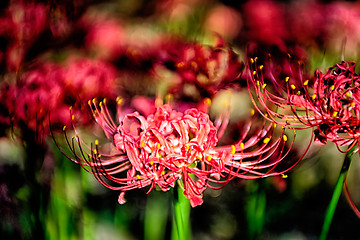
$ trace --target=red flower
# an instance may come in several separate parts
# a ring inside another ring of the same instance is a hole
[[[219,133],[222,133],[229,119],[217,120],[215,126],[210,120],[208,115],[193,108],[187,110],[183,113],[174,110],[168,105],[157,107],[155,113],[151,114],[145,118],[137,112],[123,115],[119,107],[119,123],[118,127],[110,117],[110,113],[105,100],[97,104],[96,99],[89,103],[95,119],[105,132],[108,137],[113,141],[116,153],[110,154],[99,153],[101,148],[97,140],[90,146],[86,146],[79,136],[73,137],[71,141],[66,137],[70,148],[76,159],[68,157],[93,173],[98,180],[105,186],[111,189],[120,191],[119,204],[125,203],[124,192],[138,188],[149,188],[148,192],[155,188],[164,191],[174,187],[177,181],[184,189],[184,193],[193,207],[203,203],[203,193],[207,187],[219,188],[219,184],[224,185],[234,177],[245,178],[256,178],[274,175],[280,175],[294,165],[279,171],[277,167],[289,150],[283,150],[288,137],[282,133],[272,141],[271,136],[273,128],[271,124],[264,125],[251,136],[247,136],[250,130],[250,124],[246,125],[245,130],[240,140],[233,145],[217,146]]]
[[[328,69],[325,74],[317,70],[314,75],[313,79],[307,80],[301,73],[284,77],[284,79],[277,79],[283,87],[268,86],[264,79],[263,65],[259,66],[252,59],[251,68],[253,72],[250,78],[256,91],[256,95],[259,99],[260,107],[257,108],[262,111],[260,108],[266,109],[263,114],[267,119],[287,127],[296,128],[310,128],[314,127],[315,141],[322,143],[326,143],[327,139],[334,142],[338,147],[349,145],[354,146],[358,141],[360,134],[358,127],[360,120],[360,93],[359,89],[360,85],[360,79],[359,75],[355,73],[355,63],[343,62]]]

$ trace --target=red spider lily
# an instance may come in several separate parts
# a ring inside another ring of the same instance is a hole
[[[175,95],[183,91],[182,88],[187,84],[194,86],[202,97],[208,97],[214,95],[218,89],[222,89],[239,80],[245,65],[239,60],[239,56],[231,49],[225,45],[223,40],[219,38],[216,46],[207,46],[196,43],[191,43],[179,41],[167,41],[164,45],[160,45],[159,56],[160,65],[164,66],[178,75],[181,80],[180,84],[174,86],[169,91]]]
[[[215,124],[210,120],[208,115],[194,108],[186,110],[184,113],[173,110],[169,105],[158,106],[154,113],[145,117],[136,112],[128,114],[121,114],[121,100],[118,99],[118,111],[120,124],[116,125],[112,119],[105,100],[99,103],[94,99],[89,105],[96,121],[112,141],[114,146],[111,154],[100,153],[102,148],[97,139],[94,144],[88,145],[77,134],[70,139],[64,129],[66,140],[73,154],[66,157],[81,165],[88,171],[91,171],[100,183],[111,189],[121,191],[119,198],[119,204],[125,203],[124,193],[129,190],[139,188],[148,188],[148,192],[155,188],[159,190],[166,191],[174,187],[177,181],[184,190],[184,193],[193,207],[202,204],[203,193],[207,187],[216,188],[221,187],[235,177],[249,179],[280,175],[292,168],[295,164],[279,171],[278,167],[290,150],[284,147],[288,138],[283,129],[278,137],[272,138],[273,124],[264,124],[250,136],[251,129],[251,120],[245,127],[238,141],[231,145],[217,146],[218,139],[223,133],[228,121],[228,116],[216,120]],[[290,149],[293,143],[292,139]]]
[[[81,114],[79,100],[92,98],[95,96],[112,97],[115,91],[113,87],[116,77],[116,71],[109,65],[99,61],[87,60],[83,60],[70,61],[66,67],[51,63],[39,64],[32,69],[24,73],[16,83],[7,85],[1,93],[0,98],[3,99],[2,105],[6,110],[0,111],[10,115],[13,126],[28,129],[36,133],[37,140],[42,141],[42,137],[47,133],[49,128],[48,123],[49,112],[51,111],[52,123],[62,126],[70,123],[68,116],[69,107],[73,106],[73,110]],[[88,123],[91,119],[90,114],[83,114],[81,119],[83,123]],[[7,119],[0,116],[0,122],[6,123]],[[104,88],[94,88],[101,83]]]
[[[274,87],[268,86],[264,79],[265,71],[263,65],[258,66],[255,59],[251,59],[250,64],[252,73],[250,79],[255,88],[256,95],[259,100],[258,104],[265,109],[264,116],[269,120],[288,127],[295,128],[315,128],[315,141],[322,143],[326,143],[327,139],[334,142],[340,150],[339,146],[346,146],[350,145],[349,149],[357,143],[360,135],[358,128],[360,121],[359,115],[360,111],[359,105],[360,95],[359,87],[360,83],[359,77],[355,72],[355,63],[343,62],[328,69],[325,74],[319,71],[315,71],[314,78],[310,80],[304,79],[300,69],[298,73],[287,76],[282,79],[276,79],[280,85]],[[255,98],[252,102],[256,103]]]

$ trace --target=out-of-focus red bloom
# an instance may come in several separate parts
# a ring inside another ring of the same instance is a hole
[[[210,31],[217,33],[223,37],[227,39],[234,39],[239,33],[243,25],[241,15],[238,11],[230,7],[219,5],[210,10],[207,16],[205,23],[205,28]]]
[[[6,38],[11,42],[7,48],[6,53],[6,63],[10,71],[19,70],[20,66],[23,61],[27,48],[35,41],[40,32],[41,32],[46,28],[48,16],[47,11],[47,7],[41,3],[37,4],[29,3],[22,3],[21,1],[18,3],[12,3],[0,21],[0,35],[2,35]]]
[[[113,19],[103,19],[99,17],[95,19],[91,19],[90,17],[85,17],[82,21],[82,25],[89,30],[86,36],[86,40],[85,44],[87,48],[94,52],[96,56],[102,59],[112,59],[121,52],[126,42],[125,38],[125,34],[123,28],[117,20]]]
[[[287,31],[285,17],[285,8],[280,4],[270,0],[251,0],[244,4],[243,9],[244,19],[244,29],[245,31],[244,36],[247,40],[252,41],[258,41],[265,44],[271,45],[275,45],[284,50],[285,48],[285,43],[284,41],[287,37],[288,32]]]
[[[334,142],[338,147],[350,145],[349,149],[357,143],[360,135],[358,127],[360,120],[359,116],[360,112],[360,93],[359,89],[360,83],[360,79],[359,75],[355,73],[355,64],[350,62],[342,62],[328,69],[327,73],[323,73],[317,70],[312,79],[304,79],[302,74],[285,76],[281,79],[277,79],[285,88],[268,84],[264,79],[265,74],[263,65],[258,66],[253,59],[250,62],[252,73],[250,78],[255,89],[258,100],[254,99],[254,103],[260,105],[259,110],[264,110],[263,115],[269,120],[287,127],[296,128],[310,128],[314,127],[315,140],[320,143],[326,143],[327,140]]]
[[[220,38],[217,46],[207,46],[195,43],[185,43],[181,41],[170,41],[164,46],[160,46],[159,53],[160,64],[166,67],[179,76],[180,76],[181,82],[170,89],[169,92],[175,95],[184,90],[183,87],[186,85],[191,85],[195,87],[203,97],[208,97],[213,95],[219,89],[224,88],[240,79],[244,65],[239,59],[239,57],[235,52],[225,45],[223,41]]]
[[[284,148],[288,137],[283,131],[272,140],[273,127],[271,123],[260,126],[250,136],[251,120],[245,127],[239,139],[233,145],[217,146],[218,139],[223,133],[228,121],[226,117],[217,119],[213,125],[208,115],[194,108],[186,110],[184,113],[173,110],[168,104],[157,107],[155,113],[149,115],[145,118],[137,112],[126,114],[121,113],[121,100],[118,99],[119,126],[115,124],[111,117],[105,100],[99,103],[95,100],[89,103],[95,119],[113,143],[115,149],[111,150],[111,154],[107,154],[101,151],[102,147],[97,140],[89,146],[78,136],[69,139],[65,131],[66,139],[70,148],[74,155],[68,157],[93,173],[98,180],[105,186],[111,189],[121,191],[119,198],[119,204],[125,203],[124,193],[129,190],[139,188],[149,188],[148,192],[155,188],[159,190],[166,191],[174,187],[177,181],[184,190],[184,193],[193,207],[203,203],[203,193],[207,187],[219,188],[235,177],[248,179],[279,175],[292,168],[295,165],[287,166],[279,170],[278,165],[283,161],[289,150]]]
[[[29,71],[24,73],[16,83],[10,84],[1,93],[1,98],[4,99],[3,104],[6,108],[10,116],[15,127],[26,128],[36,132],[40,140],[48,131],[49,113],[51,113],[51,120],[54,125],[57,124],[62,126],[70,124],[69,117],[69,107],[74,107],[73,112],[78,114],[81,107],[80,102],[99,96],[106,97],[113,97],[115,93],[115,89],[116,71],[111,67],[103,62],[83,59],[78,60],[70,60],[65,67],[53,63],[40,64]],[[90,118],[90,114],[85,114],[80,118],[83,123],[89,122]]]

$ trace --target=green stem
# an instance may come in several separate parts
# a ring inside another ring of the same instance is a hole
[[[189,201],[185,196],[182,189],[177,185],[176,184],[174,191],[174,196],[173,200],[174,208],[174,219],[173,223],[176,227],[176,229],[178,240],[182,240],[189,239],[190,235],[189,224],[190,210],[190,206]],[[176,235],[172,233],[172,236],[173,240],[177,239],[176,238]]]
[[[345,179],[346,179],[346,175],[350,166],[354,150],[355,150],[355,146],[347,152],[344,161],[337,181],[335,187],[331,200],[327,209],[323,225],[321,234],[320,235],[319,240],[325,240],[327,237],[328,232],[330,228],[334,214],[339,199],[341,194]]]
[[[145,211],[144,228],[144,240],[165,239],[166,222],[168,218],[168,208],[165,206],[168,206],[168,197],[164,192],[160,191],[153,191],[148,195],[146,207]]]

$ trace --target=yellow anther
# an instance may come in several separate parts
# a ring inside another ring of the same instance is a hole
[[[313,100],[315,100],[317,96],[316,94],[313,94],[312,97]]]
[[[104,105],[105,104],[106,104],[107,99],[105,97],[103,100]]]
[[[276,128],[277,126],[276,122],[275,124],[274,122],[273,127]]]
[[[290,53],[287,53],[288,57],[291,58],[291,57]]]
[[[74,114],[73,116],[72,114],[71,119],[74,120],[75,118]]]
[[[266,138],[263,140],[263,144],[264,142],[265,144],[269,142],[270,140],[270,138]]]
[[[250,113],[252,117],[255,113],[255,110],[253,109],[252,110],[251,108]]]
[[[161,145],[160,143],[157,143],[156,146],[157,149],[160,149]]]
[[[337,117],[338,113],[336,110],[334,113],[333,111],[332,117]]]
[[[335,87],[333,84],[330,88],[331,92],[332,91],[336,88]]]
[[[268,114],[266,113],[263,115],[266,117],[268,117]]]
[[[66,130],[66,126],[64,126],[63,129],[64,132]]]
[[[95,145],[98,145],[99,143],[99,141],[97,140],[95,140]]]
[[[296,86],[292,84],[290,85],[291,89],[295,90],[296,88]]]
[[[186,149],[190,149],[190,145],[187,143],[185,146]]]
[[[102,155],[100,154],[99,153],[98,158],[101,158]]]
[[[233,156],[236,152],[236,148],[233,144],[231,147],[231,153]]]
[[[211,103],[211,99],[209,98],[205,98],[204,101],[205,104],[210,105]]]
[[[283,174],[282,173],[282,178],[287,178],[288,176],[289,175]]]
[[[253,63],[254,63],[254,59],[252,58],[250,58],[250,62]]]
[[[141,177],[140,175],[136,175],[137,179],[139,179],[140,181]]]
[[[286,142],[288,139],[286,135],[284,133],[283,138],[283,140]]]
[[[298,91],[296,93],[297,95],[301,95],[299,94],[302,92]]]
[[[150,161],[149,164],[152,165],[155,163],[152,161]]]
[[[262,89],[266,89],[265,88],[267,84],[265,82],[262,86]]]
[[[256,81],[256,85],[259,86],[260,86],[260,82],[258,81]]]
[[[170,93],[168,93],[168,95],[167,93],[165,97],[167,102],[171,102],[173,98],[173,95]]]
[[[93,151],[95,155],[97,154],[97,150],[95,148]]]
[[[123,99],[119,97],[117,97],[116,100],[117,104],[120,105],[123,103]]]
[[[181,68],[185,66],[185,63],[184,62],[180,62],[176,64],[177,69],[178,68]]]
[[[351,102],[350,105],[351,107],[355,106],[355,102]]]
[[[350,92],[346,92],[346,96],[350,98],[351,96]]]
[[[162,99],[160,99],[159,97],[155,99],[155,106],[158,107],[159,107],[163,104]]]
[[[262,70],[264,66],[262,65],[260,65],[259,68],[259,70]]]
[[[243,142],[240,143],[240,148],[243,149],[245,148],[243,147],[245,147]]]
[[[256,62],[258,58],[259,57],[255,57],[254,60]]]
[[[289,77],[288,76],[285,78],[285,82],[288,82],[289,81]]]
[[[144,147],[145,146],[145,142],[142,141],[140,144],[141,147]]]
[[[93,105],[94,104],[96,103],[96,99],[94,97],[92,100]]]
[[[91,106],[91,100],[88,100],[88,105]]]
[[[206,160],[209,161],[213,160],[212,159],[212,156],[208,155],[210,156],[207,156]]]
[[[254,69],[253,74],[253,75],[257,75],[255,74],[257,73]]]
[[[72,110],[72,106],[70,106],[69,108],[70,112]]]
[[[162,171],[161,174],[161,176],[165,175],[165,171]]]
[[[307,80],[302,84],[305,86],[307,86],[309,82],[309,80]]]
[[[102,105],[102,101],[99,102],[99,107],[103,106]]]

